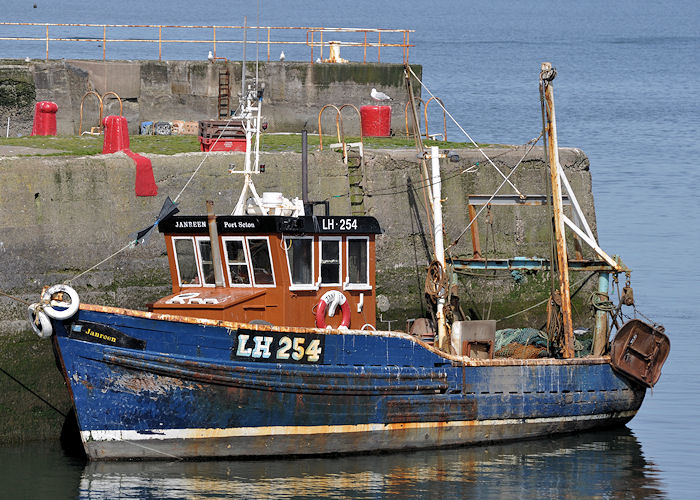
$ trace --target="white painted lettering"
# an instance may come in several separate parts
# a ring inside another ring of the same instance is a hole
[[[247,342],[249,338],[249,335],[243,334],[238,334],[238,348],[236,354],[238,356],[242,356],[249,357],[251,356],[252,348],[250,347],[246,347]]]
[[[271,356],[270,347],[273,341],[273,337],[265,336],[254,336],[253,339],[255,343],[255,346],[252,352],[252,358],[268,358]]]

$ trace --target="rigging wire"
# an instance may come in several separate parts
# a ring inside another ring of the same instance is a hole
[[[218,143],[222,136],[224,131],[230,124],[234,116],[230,116],[225,125],[221,129],[214,142],[188,180],[173,201],[175,204],[208,158],[215,145]],[[138,240],[132,240],[123,247],[93,266],[71,278],[65,281],[64,284],[68,284],[80,277],[92,271],[124,251],[137,245]]]
[[[513,183],[508,180],[506,176],[495,164],[483,150],[457,121],[452,115],[436,97],[418,77],[408,65],[408,68],[411,73],[431,97],[435,97],[435,100],[442,109],[450,118],[454,123],[464,134],[467,138],[487,160],[511,186],[515,190],[517,194],[522,196],[522,194]]]
[[[430,180],[425,180],[421,178],[418,182],[413,182],[411,188],[403,188],[397,189],[393,188],[379,189],[375,191],[363,191],[369,197],[388,196],[407,193],[411,191],[416,192],[421,189],[432,184]],[[443,182],[467,173],[478,173],[479,161],[455,173],[445,176],[440,176]],[[523,144],[514,146],[509,148],[505,151],[491,158],[499,158],[519,149],[527,146],[538,140],[541,135]],[[344,198],[350,196],[346,192],[327,198],[323,201],[327,201],[331,198]]]
[[[501,184],[498,187],[494,193],[480,209],[475,216],[453,242],[448,246],[448,250],[457,244],[463,235],[469,230],[473,223],[495,197],[508,180],[521,164],[524,159],[534,147],[542,136],[541,134],[529,142],[530,146],[521,158]]]

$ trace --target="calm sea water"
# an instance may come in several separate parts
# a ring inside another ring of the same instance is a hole
[[[666,326],[673,348],[660,380],[627,430],[479,448],[324,460],[131,464],[82,464],[45,445],[0,450],[0,476],[6,476],[14,496],[107,498],[312,497],[316,496],[374,498],[392,495],[411,497],[654,497],[691,498],[700,490],[698,419],[700,415],[700,330],[697,319],[700,275],[696,258],[700,208],[696,191],[700,185],[700,9],[694,1],[643,2],[630,0],[550,1],[504,0],[383,2],[356,0],[339,6],[332,2],[261,1],[260,25],[413,28],[411,61],[423,65],[425,82],[477,141],[521,144],[539,134],[540,122],[537,83],[541,61],[551,61],[559,71],[555,86],[560,145],[582,148],[590,158],[600,243],[608,251],[622,255],[626,264],[634,270],[632,282],[640,311]],[[156,3],[129,0],[81,2],[75,0],[23,2],[1,0],[6,21],[192,24],[241,24],[244,14],[255,25],[257,4],[211,0],[199,7],[183,0]],[[101,48],[88,44],[78,49],[54,43],[51,57],[101,58]],[[164,58],[184,59],[204,58],[209,48],[191,45],[165,49]],[[43,45],[0,45],[5,57],[43,57]],[[108,58],[153,58],[152,49],[109,46]],[[284,48],[288,59],[308,60],[307,49]],[[386,50],[381,58],[398,62],[401,55]],[[241,58],[233,49],[219,49],[219,55]],[[455,126],[449,126],[449,139],[462,140]]]

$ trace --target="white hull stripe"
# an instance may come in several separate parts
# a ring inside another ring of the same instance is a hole
[[[211,439],[242,437],[290,436],[380,432],[416,429],[439,428],[483,427],[513,425],[571,423],[569,422],[630,418],[636,414],[635,410],[612,413],[574,416],[512,419],[476,420],[441,422],[428,422],[355,424],[345,425],[247,427],[216,429],[157,429],[145,431],[123,430],[103,430],[81,431],[82,442],[97,441],[133,441]]]

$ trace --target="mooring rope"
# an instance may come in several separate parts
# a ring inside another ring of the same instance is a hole
[[[61,411],[45,399],[23,383],[0,366],[0,371],[2,372],[22,387],[40,400],[55,411],[61,415],[65,418],[66,414]]]
[[[24,300],[8,294],[0,290],[0,295],[1,295],[12,300],[19,302],[28,306],[31,305],[30,303]]]

